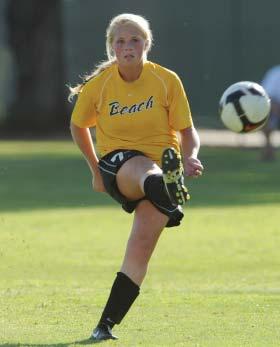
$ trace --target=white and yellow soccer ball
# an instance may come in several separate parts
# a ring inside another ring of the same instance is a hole
[[[222,121],[226,128],[238,133],[246,133],[258,130],[262,128],[268,119],[270,111],[270,99],[262,86],[254,82],[246,81],[242,81],[233,84],[225,90],[220,100],[219,107],[219,113]]]

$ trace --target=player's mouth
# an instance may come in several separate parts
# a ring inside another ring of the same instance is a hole
[[[123,57],[126,59],[133,59],[134,57],[134,55],[130,54],[128,54]]]

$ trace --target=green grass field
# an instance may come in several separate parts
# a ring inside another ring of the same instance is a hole
[[[248,347],[280,346],[279,318],[280,314],[280,228],[279,223],[280,191],[279,186],[280,156],[275,163],[263,163],[258,160],[259,150],[201,148],[201,157],[206,169],[202,179],[186,181],[192,194],[191,203],[185,209],[185,218],[181,227],[165,230],[152,259],[147,277],[141,289],[141,294],[122,324],[114,329],[120,340],[105,342],[102,346],[145,346]],[[53,346],[62,347],[88,344],[89,334],[99,318],[113,280],[121,262],[133,217],[127,214],[107,196],[92,192],[89,172],[85,163],[71,141],[43,142],[6,142],[0,143],[0,346]]]

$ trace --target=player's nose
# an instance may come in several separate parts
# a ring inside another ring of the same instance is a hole
[[[132,42],[129,41],[125,43],[125,47],[123,47],[127,50],[131,50],[133,47],[133,46]]]

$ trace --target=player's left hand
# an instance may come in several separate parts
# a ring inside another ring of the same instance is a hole
[[[202,175],[204,168],[199,159],[194,157],[185,157],[184,160],[184,167],[185,175],[187,176],[196,178]]]

